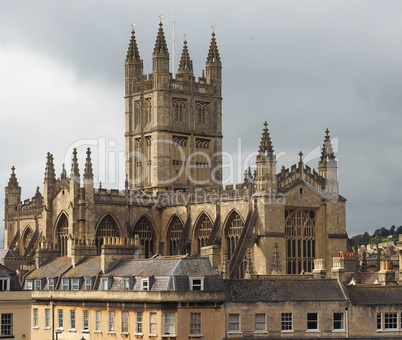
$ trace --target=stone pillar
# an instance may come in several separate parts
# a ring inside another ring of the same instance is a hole
[[[322,279],[326,278],[326,276],[327,272],[326,272],[324,259],[315,259],[314,261],[314,265],[313,274],[315,279]]]
[[[331,271],[331,276],[334,280],[335,278],[337,279],[341,282],[344,282],[345,280],[345,271],[343,263],[344,262],[342,257],[334,257],[333,260],[333,267]]]

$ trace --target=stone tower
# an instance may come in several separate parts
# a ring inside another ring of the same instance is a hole
[[[14,228],[15,224],[13,222],[15,218],[18,214],[18,210],[20,209],[21,201],[21,188],[19,185],[15,172],[15,168],[14,166],[11,168],[12,172],[7,186],[5,189],[5,222],[4,237],[3,241],[5,246],[12,243],[14,237],[17,232]]]
[[[134,30],[132,32],[125,64],[126,72],[126,88],[125,92],[126,106],[126,171],[129,189],[137,189],[152,193],[180,190],[186,190],[192,187],[210,187],[221,183],[222,122],[221,95],[221,62],[215,36],[213,32],[206,64],[206,76],[199,77],[197,82],[193,73],[193,67],[186,40],[184,43],[179,68],[175,78],[169,71],[169,54],[162,24],[160,22],[153,54],[153,73],[143,76],[143,63],[139,55]]]

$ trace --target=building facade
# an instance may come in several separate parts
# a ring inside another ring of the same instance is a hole
[[[238,278],[250,274],[295,274],[312,271],[314,258],[324,259],[326,268],[330,268],[334,256],[347,248],[345,212],[345,200],[338,192],[337,165],[328,129],[325,136],[317,173],[304,163],[300,152],[300,160],[289,169],[277,169],[276,158],[267,123],[264,124],[254,172],[246,169],[243,183],[222,187],[222,149],[222,65],[215,36],[213,32],[203,75],[196,80],[185,41],[178,71],[174,78],[169,69],[169,55],[162,24],[160,24],[153,54],[153,73],[143,75],[143,65],[133,30],[125,63],[126,171],[127,177],[125,190],[110,190],[94,186],[91,152],[88,148],[83,174],[80,174],[76,149],[73,153],[70,174],[64,167],[60,176],[56,176],[53,156],[48,152],[42,193],[39,186],[34,198],[21,201],[21,192],[14,166],[6,189],[4,239],[3,248],[9,248],[28,260],[38,253],[40,241],[60,256],[70,255],[74,245],[93,245],[95,254],[100,254],[105,236],[132,245],[137,235],[143,248],[144,256],[185,254],[194,255],[201,252],[202,247],[209,246],[221,270],[226,278]]]

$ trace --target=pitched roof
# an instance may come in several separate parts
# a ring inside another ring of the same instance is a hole
[[[88,278],[96,276],[100,271],[101,269],[101,257],[99,256],[95,256],[91,257],[87,257],[85,258],[81,261],[73,268],[72,268],[62,275],[63,278],[79,278],[86,277]]]
[[[27,275],[26,279],[32,279],[53,278],[58,277],[64,273],[71,265],[71,258],[67,257],[57,257],[50,260],[44,264],[39,268],[34,270]]]
[[[369,285],[355,285],[353,286],[347,286],[346,290],[353,305],[387,305],[402,304],[402,286],[391,286]]]
[[[280,279],[258,280],[255,279],[251,280],[224,280],[226,301],[235,302],[252,302],[299,301],[347,301],[337,280],[330,280],[326,279],[318,280]]]
[[[0,277],[2,278],[11,277],[16,275],[16,273],[10,269],[0,264]]]
[[[0,249],[0,259],[9,258],[22,258],[22,256],[11,249]]]

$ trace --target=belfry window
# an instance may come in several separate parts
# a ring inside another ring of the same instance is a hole
[[[315,258],[315,245],[316,241],[315,222],[315,211],[298,209],[299,210],[285,210],[285,222],[286,244],[286,250],[287,258],[286,256],[287,272],[289,274],[299,274],[302,272],[311,272],[313,268],[313,262]]]
[[[174,121],[178,123],[184,122],[185,120],[186,101],[179,99],[174,99],[173,102],[173,113]]]
[[[208,108],[208,104],[206,103],[197,103],[196,106],[197,124],[204,126],[206,125],[207,120]]]

